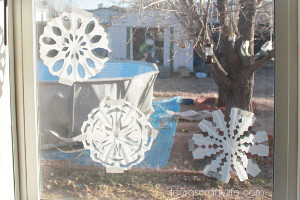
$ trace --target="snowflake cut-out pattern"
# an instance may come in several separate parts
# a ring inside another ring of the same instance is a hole
[[[4,44],[4,32],[1,26],[0,28],[0,97],[1,97],[3,92],[4,76],[5,72],[6,58],[6,48]]]
[[[107,55],[108,51],[110,51],[108,44],[107,33],[105,32],[103,27],[98,24],[97,20],[91,17],[87,17],[76,13],[63,13],[58,17],[53,19],[45,26],[44,31],[39,40],[40,46],[40,56],[44,63],[49,68],[49,72],[53,75],[61,77],[60,78],[59,82],[64,84],[71,85],[76,81],[83,82],[99,73],[103,67],[104,63],[108,60]]]
[[[90,156],[94,162],[100,163],[106,167],[122,168],[124,170],[130,169],[133,165],[137,165],[144,159],[146,151],[150,150],[153,140],[151,134],[155,131],[142,112],[136,108],[132,107],[130,103],[123,100],[111,100],[100,104],[99,108],[94,108],[88,116],[88,120],[84,122],[81,130],[82,134],[86,136],[87,140],[83,141],[84,148],[90,150]]]
[[[261,171],[257,164],[256,164],[246,155],[249,153],[253,155],[256,154],[260,156],[268,156],[269,152],[269,147],[262,143],[269,140],[265,131],[259,131],[254,134],[249,131],[249,127],[252,126],[256,119],[253,113],[236,108],[232,108],[231,110],[229,123],[224,120],[224,114],[219,110],[213,112],[213,122],[203,120],[199,123],[199,127],[202,131],[208,133],[207,137],[202,134],[194,134],[192,139],[197,148],[192,151],[194,159],[202,159],[206,156],[216,155],[216,158],[209,164],[205,167],[203,171],[205,175],[217,178],[219,180],[226,183],[230,180],[231,175],[230,175],[232,168],[236,171],[238,178],[242,181],[248,179],[248,174],[254,177],[258,175]]]

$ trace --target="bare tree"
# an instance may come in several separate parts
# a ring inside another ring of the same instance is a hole
[[[257,56],[254,51],[255,35],[264,33],[267,31],[271,32],[270,38],[272,38],[273,24],[273,1],[255,0],[193,0],[135,0],[134,5],[140,12],[151,11],[158,11],[175,15],[178,21],[188,34],[188,40],[202,59],[205,60],[205,46],[212,43],[213,49],[213,56],[214,62],[210,66],[214,75],[214,78],[219,88],[219,92],[218,105],[228,107],[226,108],[237,107],[246,110],[252,111],[251,101],[253,93],[254,79],[255,72],[272,58],[274,53],[270,48],[265,52]],[[258,26],[262,23],[268,24],[262,27]],[[235,35],[236,39],[231,38]],[[272,45],[272,42],[268,45]]]

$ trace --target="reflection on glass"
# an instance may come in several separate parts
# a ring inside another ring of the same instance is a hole
[[[114,0],[95,3],[90,0],[43,1],[37,0],[35,4],[36,10],[37,42],[38,55],[37,68],[41,179],[40,186],[42,199],[166,199],[174,198],[183,199],[207,199],[258,198],[271,199],[273,186],[274,89],[274,46],[273,41],[274,1],[249,2],[236,0],[224,1],[199,1],[187,0],[146,1],[134,0],[122,1]]]

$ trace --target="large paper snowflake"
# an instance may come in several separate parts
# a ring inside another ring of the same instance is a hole
[[[84,122],[81,130],[86,139],[83,143],[84,147],[85,148],[90,150],[90,156],[93,161],[100,163],[107,168],[115,168],[120,169],[119,171],[130,169],[133,165],[137,165],[144,159],[146,151],[150,150],[153,140],[156,137],[157,131],[153,129],[151,125],[147,120],[144,114],[136,108],[132,107],[130,103],[123,100],[110,100],[105,103],[101,103],[99,107],[92,110],[88,116],[88,120]]]
[[[40,47],[40,56],[44,63],[49,69],[50,73],[60,77],[59,83],[70,85],[77,81],[81,82],[85,81],[90,77],[94,76],[101,71],[105,62],[107,61],[107,52],[109,51],[107,35],[105,32],[103,27],[99,25],[96,19],[74,13],[62,13],[60,16],[50,21],[44,29],[44,32],[39,39]]]
[[[2,95],[3,90],[2,87],[3,89],[4,79],[5,70],[6,60],[6,48],[4,44],[4,32],[1,26],[0,28],[0,98]]]
[[[259,167],[252,160],[247,158],[247,153],[256,154],[260,156],[268,156],[269,152],[269,147],[261,143],[269,140],[265,131],[259,131],[254,134],[249,132],[249,127],[253,125],[255,118],[253,113],[241,110],[242,109],[232,108],[230,115],[230,121],[227,123],[224,119],[224,115],[220,110],[213,112],[213,122],[211,122],[204,120],[199,123],[199,126],[203,132],[207,132],[207,136],[200,134],[194,134],[192,140],[191,139],[192,146],[197,145],[197,149],[191,149],[193,154],[194,159],[202,159],[206,156],[216,155],[216,157],[210,164],[205,167],[203,171],[205,175],[217,178],[219,180],[226,183],[230,180],[232,167],[236,172],[241,181],[248,179],[247,173],[254,177],[258,175],[261,171]]]

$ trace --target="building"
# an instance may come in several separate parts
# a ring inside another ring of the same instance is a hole
[[[177,20],[176,17],[170,14],[166,14],[156,11],[144,11],[143,13],[129,12],[126,9],[113,6],[114,7],[104,8],[100,3],[98,9],[94,10],[89,10],[99,21],[106,28],[110,41],[111,52],[108,56],[114,59],[141,60],[145,60],[151,62],[155,62],[160,66],[170,66],[172,70],[176,72],[180,66],[185,66],[193,73],[193,47],[189,44],[188,37],[183,28]],[[144,51],[146,45],[151,46],[155,45],[155,61],[145,58]]]

